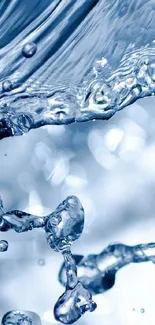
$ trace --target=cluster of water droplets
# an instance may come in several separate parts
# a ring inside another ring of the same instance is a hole
[[[91,312],[95,310],[96,306],[92,299],[92,295],[77,278],[77,267],[71,252],[71,246],[73,242],[79,238],[83,230],[84,224],[84,210],[78,198],[74,196],[68,196],[57,208],[54,212],[47,216],[41,217],[34,216],[18,210],[7,212],[5,213],[1,202],[1,216],[0,231],[5,232],[12,229],[19,233],[42,227],[45,231],[47,241],[51,248],[58,252],[62,253],[65,263],[66,275],[67,279],[65,291],[55,304],[54,311],[54,315],[57,320],[65,324],[70,324],[76,321],[87,311]]]

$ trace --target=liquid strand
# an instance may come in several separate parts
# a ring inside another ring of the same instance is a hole
[[[92,294],[84,287],[82,283],[78,281],[76,265],[71,252],[71,246],[73,242],[79,238],[82,233],[84,225],[84,210],[78,198],[74,196],[69,196],[58,206],[54,212],[44,217],[37,217],[18,210],[7,212],[5,212],[1,200],[1,216],[0,231],[5,232],[11,230],[13,230],[19,233],[32,230],[34,228],[42,228],[44,229],[47,241],[50,247],[56,251],[61,253],[64,259],[66,272],[67,282],[65,291],[59,298],[54,307],[54,313],[55,319],[65,324],[71,324],[78,320],[87,311],[93,312],[96,308],[96,304],[92,299]]]
[[[92,294],[97,294],[102,293],[110,289],[114,286],[115,282],[116,274],[121,268],[131,263],[151,262],[155,263],[155,243],[150,243],[146,244],[141,244],[133,246],[129,246],[122,244],[112,244],[105,248],[100,254],[96,255],[89,255],[85,257],[81,255],[75,255],[74,258],[77,264],[77,270],[78,278],[84,285]],[[66,279],[65,264],[63,263],[59,272],[59,276],[58,277],[59,281],[62,285],[66,285]]]
[[[74,196],[69,196],[58,206],[54,212],[44,217],[39,217],[31,215],[18,210],[5,213],[2,200],[0,206],[0,219],[1,217],[0,230],[3,233],[10,230],[14,230],[18,233],[28,231],[34,228],[43,228],[48,243],[52,249],[62,254],[64,261],[59,273],[59,280],[65,287],[65,291],[58,299],[54,307],[54,315],[57,320],[65,324],[71,324],[78,320],[87,310],[91,312],[96,309],[97,305],[92,299],[92,294],[102,293],[114,287],[116,274],[119,269],[131,263],[151,262],[155,263],[155,243],[141,244],[133,246],[129,246],[122,244],[112,244],[105,248],[97,255],[89,255],[85,258],[82,254],[73,256],[71,252],[71,246],[75,240],[79,238],[82,233],[84,225],[84,210],[78,198]],[[8,246],[7,241],[0,241],[1,248],[5,251]]]

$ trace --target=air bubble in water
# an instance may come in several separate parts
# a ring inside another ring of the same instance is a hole
[[[45,264],[45,260],[43,258],[39,258],[41,259],[38,259],[38,265],[40,266],[44,266]]]
[[[0,252],[4,252],[8,250],[8,242],[4,240],[1,240],[0,243]]]
[[[22,51],[23,55],[27,58],[31,58],[36,52],[37,50],[37,46],[34,42],[30,42],[28,43],[27,43],[23,46]]]
[[[145,311],[145,309],[143,308],[141,308],[141,313],[144,313]]]
[[[8,92],[12,90],[12,85],[11,81],[7,80],[6,80],[2,82],[2,89],[4,92]]]

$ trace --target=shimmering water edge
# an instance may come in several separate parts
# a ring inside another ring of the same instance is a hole
[[[51,90],[49,85],[43,88],[40,87],[39,92],[33,89],[27,88],[19,93],[19,89],[13,91],[13,93],[2,94],[0,101],[0,138],[16,135],[21,135],[32,129],[40,127],[44,125],[57,125],[68,124],[76,122],[84,122],[97,119],[101,119],[106,120],[112,117],[116,112],[133,103],[140,98],[148,96],[153,96],[155,93],[155,49],[146,47],[140,50],[127,53],[123,58],[118,69],[111,73],[104,80],[101,70],[103,64],[108,65],[104,58],[97,62],[92,71],[87,77],[82,84],[77,87],[61,87]]]
[[[95,119],[109,119],[119,110],[140,98],[154,95],[155,87],[154,67],[155,63],[154,33],[155,9],[153,1],[119,1],[93,0],[65,1],[53,0],[52,2],[48,0],[37,3],[37,0],[26,2],[25,6],[17,0],[13,1],[11,5],[5,0],[1,7],[0,14],[3,23],[0,27],[1,35],[0,64],[0,138],[23,134],[34,128],[46,125],[54,124],[58,125],[89,121]],[[13,33],[8,32],[10,27]],[[31,48],[28,44],[34,44]]]

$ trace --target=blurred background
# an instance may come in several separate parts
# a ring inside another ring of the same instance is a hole
[[[30,132],[23,136],[0,140],[0,195],[3,201],[5,211],[13,209],[19,209],[40,216],[45,215],[53,211],[61,201],[69,195],[76,195],[81,201],[85,210],[85,227],[81,238],[73,244],[72,251],[77,254],[85,254],[98,253],[107,245],[114,242],[120,242],[130,245],[154,241],[155,222],[155,120],[154,97],[140,100],[121,111],[108,121],[99,121],[63,126],[47,126]],[[40,316],[43,324],[48,325],[57,323],[53,316],[53,308],[55,303],[64,290],[58,282],[58,272],[62,262],[61,254],[53,252],[48,246],[45,238],[44,231],[39,229],[28,233],[20,234],[9,232],[0,234],[0,239],[5,239],[9,241],[9,250],[5,253],[0,253],[0,317],[10,310],[27,310],[35,312]],[[87,313],[78,321],[79,325],[90,324],[96,324],[100,321],[107,325],[154,325],[155,275],[155,268],[152,262],[129,265],[118,272],[115,286],[107,292],[94,297],[98,307],[94,313]]]

